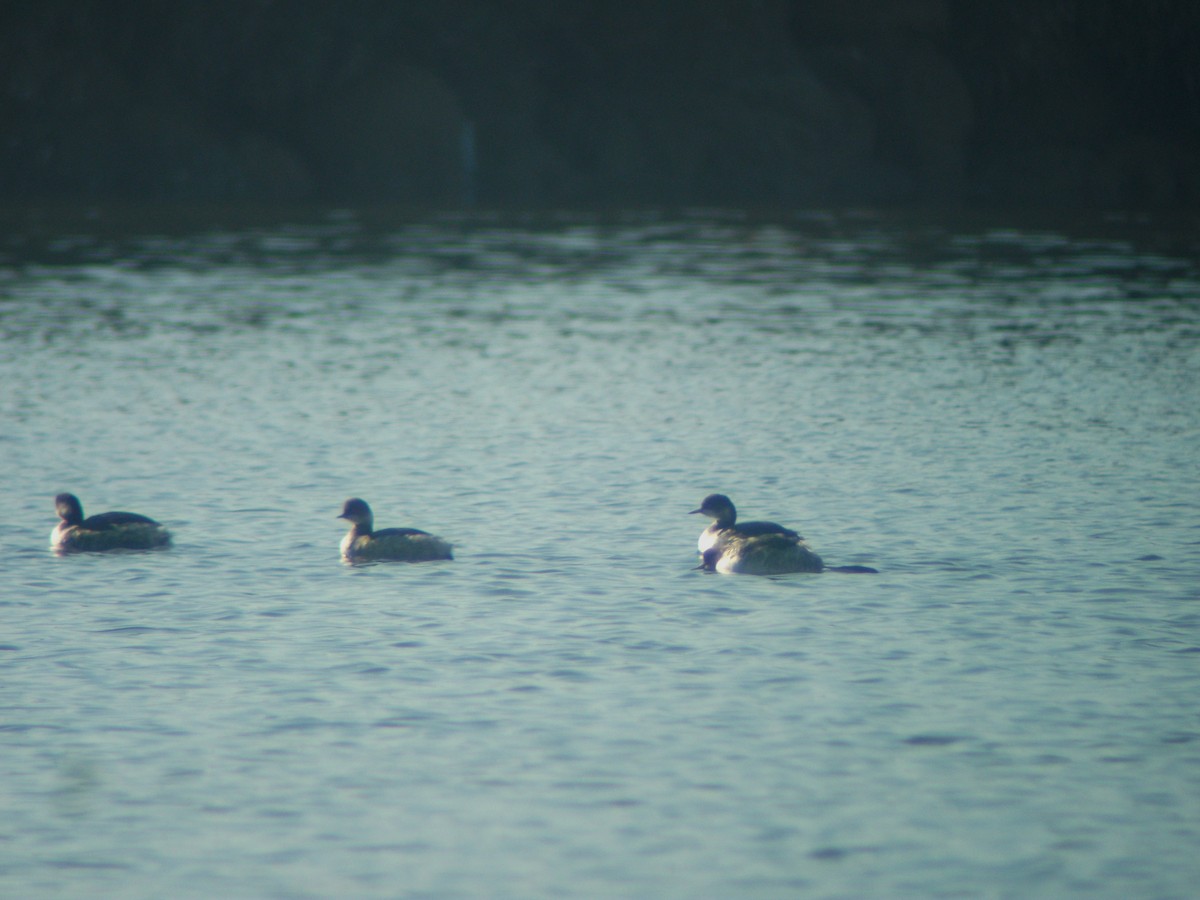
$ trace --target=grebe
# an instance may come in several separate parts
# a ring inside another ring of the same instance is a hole
[[[821,557],[810,549],[798,533],[772,522],[755,522],[737,523],[734,504],[724,495],[714,494],[704,498],[699,509],[691,512],[705,514],[715,521],[700,535],[698,546],[702,559],[699,569],[726,574],[776,575],[795,573],[837,572],[850,574],[878,572],[872,567],[855,565],[830,567],[825,565]]]
[[[373,514],[367,503],[359,498],[346,499],[340,518],[347,519],[353,525],[340,543],[341,555],[347,561],[395,560],[413,562],[452,559],[452,545],[441,538],[417,529],[401,528],[373,529]]]
[[[736,536],[748,537],[772,534],[780,535],[790,539],[794,542],[803,540],[797,532],[772,522],[749,522],[737,523],[737,514],[733,503],[727,496],[720,494],[711,494],[704,498],[699,508],[692,511],[688,514],[704,514],[715,521],[700,535],[698,542],[698,550],[702,555],[708,550],[721,544],[728,538]]]
[[[51,548],[59,553],[104,551],[118,549],[151,549],[169,546],[171,538],[169,532],[157,522],[145,516],[134,513],[116,511],[103,513],[84,518],[81,503],[74,494],[62,493],[55,497],[56,511],[61,520],[51,533]]]

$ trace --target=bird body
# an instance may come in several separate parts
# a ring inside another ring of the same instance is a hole
[[[726,574],[775,575],[808,572],[812,573],[824,571],[825,567],[821,557],[812,551],[802,540],[790,538],[783,534],[775,533],[749,536],[736,535],[728,538],[718,546],[711,547],[703,553],[701,569]]]

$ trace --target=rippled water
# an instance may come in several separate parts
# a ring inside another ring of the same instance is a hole
[[[344,213],[302,226],[114,233],[101,226],[43,226],[0,242],[0,459],[8,501],[0,532],[0,893],[5,896],[262,897],[1194,896],[1200,841],[1200,277],[1194,255],[1120,233],[1084,240],[1053,229],[939,228],[865,217],[766,223],[731,216],[518,222],[481,218],[381,225]],[[744,515],[794,525],[830,564],[874,564],[879,576],[726,577],[695,572],[696,503],[712,490],[730,494]],[[47,550],[55,492],[76,491],[88,512],[127,508],[159,518],[177,534],[172,551],[54,558]],[[457,544],[453,564],[345,566],[337,558],[342,500],[367,497],[380,524],[425,527]]]

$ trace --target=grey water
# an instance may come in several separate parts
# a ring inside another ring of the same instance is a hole
[[[1200,276],[1194,245],[1148,240],[1134,221],[1081,229],[978,223],[948,226],[861,215],[758,219],[729,213],[516,219],[449,216],[387,223],[343,211],[286,224],[183,228],[44,222],[0,241],[0,895],[8,897],[1194,897],[1200,871]],[[830,565],[870,564],[879,575],[720,576],[695,570],[700,498],[726,492],[744,515],[794,526]],[[118,508],[153,516],[175,532],[171,550],[54,557],[47,549],[56,492],[76,492],[88,514]],[[419,526],[455,542],[453,563],[345,565],[338,558],[341,502],[356,495],[373,504],[377,526]]]

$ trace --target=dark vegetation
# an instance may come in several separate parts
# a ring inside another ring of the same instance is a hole
[[[1193,209],[1200,200],[1200,4],[1192,0],[572,0],[279,0],[210,0],[177,4],[140,0],[6,0],[0,12],[0,202],[153,201],[397,203],[528,207],[646,205],[828,206],[833,205]]]

